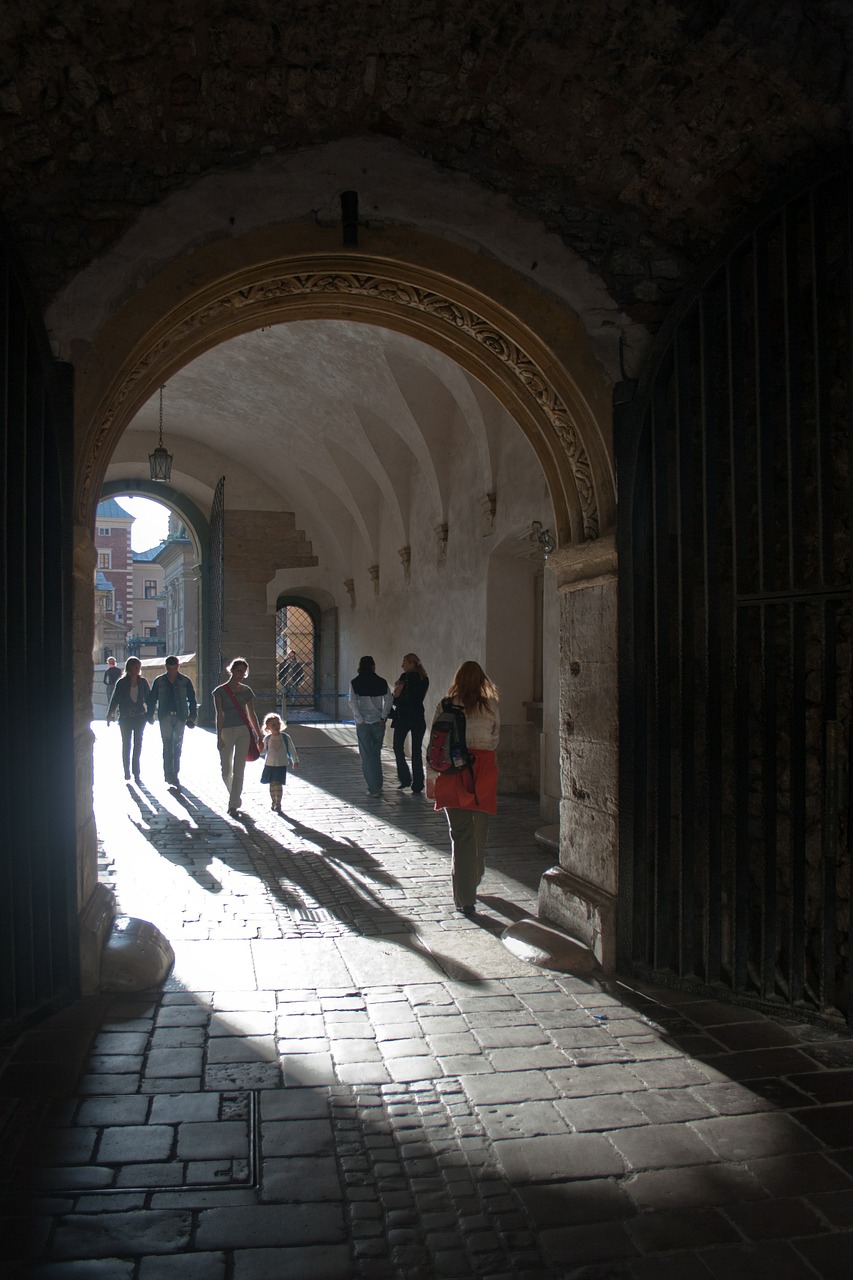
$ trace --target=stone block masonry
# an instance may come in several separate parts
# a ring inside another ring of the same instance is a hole
[[[106,736],[96,757],[98,821],[104,843],[104,871],[125,911],[150,912],[175,944],[177,965],[163,992],[113,998],[105,1010],[81,1078],[70,1083],[64,1061],[30,1062],[29,1087],[46,1091],[26,1106],[27,1140],[4,1145],[3,1261],[10,1274],[41,1280],[85,1272],[118,1280],[158,1280],[189,1273],[206,1280],[294,1275],[332,1280],[454,1280],[474,1276],[528,1280],[623,1280],[732,1274],[839,1277],[849,1269],[853,1172],[849,1159],[853,1074],[851,1039],[828,1029],[782,1022],[722,1002],[536,969],[501,946],[504,923],[534,913],[537,884],[548,857],[535,840],[535,802],[502,797],[475,919],[462,918],[450,902],[446,824],[426,803],[396,790],[364,807],[355,748],[319,727],[296,726],[302,769],[286,786],[284,818],[270,813],[265,790],[249,782],[244,823],[228,821],[211,736],[200,731],[188,746],[182,799],[154,781],[124,793]],[[143,750],[143,777],[157,758],[157,742]],[[0,1073],[0,1097],[22,1079]]]
[[[256,691],[271,694],[275,687],[275,616],[270,611],[267,598],[267,585],[283,565],[310,567],[318,563],[304,534],[295,528],[295,518],[290,512],[228,510],[226,514],[224,559],[225,571],[224,612],[222,639],[223,658],[226,663],[239,654],[246,657],[250,665],[249,685]]]

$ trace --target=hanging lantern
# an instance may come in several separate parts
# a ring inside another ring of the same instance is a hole
[[[170,480],[173,456],[165,449],[163,442],[163,401],[164,387],[161,386],[159,396],[159,442],[157,448],[149,455],[150,477],[152,481],[166,482]]]

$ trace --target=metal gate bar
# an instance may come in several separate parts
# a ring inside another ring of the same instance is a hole
[[[295,598],[279,603],[276,613],[276,683],[275,700],[277,705],[286,707],[287,714],[313,710],[316,706],[319,686],[319,620],[314,602]]]
[[[735,997],[851,1018],[849,775],[851,716],[853,465],[853,265],[850,179],[845,171],[786,204],[738,244],[667,333],[634,402],[616,405],[620,509],[620,964],[667,980],[728,987]]]
[[[29,1023],[70,1001],[78,990],[77,900],[71,592],[72,582],[72,407],[70,367],[53,362],[45,335],[13,263],[15,250],[0,240],[0,424],[3,449],[0,470],[0,596],[3,625],[0,629],[0,701],[8,727],[6,753],[21,750],[13,729],[30,724],[51,726],[50,804],[44,804],[44,778],[39,770],[12,768],[11,756],[0,771],[0,804],[4,817],[4,852],[0,862],[0,1039],[10,1038]],[[21,680],[22,656],[37,679]]]
[[[705,645],[706,665],[703,697],[708,709],[706,734],[707,782],[706,802],[708,854],[703,886],[703,896],[708,982],[719,982],[723,976],[723,955],[721,941],[723,922],[723,876],[722,872],[724,771],[723,764],[723,715],[726,699],[722,685],[720,652],[724,603],[730,613],[732,600],[713,590],[711,584],[723,582],[720,571],[721,541],[721,506],[723,495],[722,458],[717,441],[726,439],[725,406],[721,399],[717,371],[727,355],[725,317],[720,291],[709,292],[704,299],[701,314],[701,361],[702,461],[704,473],[702,491],[703,536],[705,551],[705,571],[702,581],[705,612]],[[720,692],[716,700],[712,695],[713,689]]]

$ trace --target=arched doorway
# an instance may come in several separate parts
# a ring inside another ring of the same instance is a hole
[[[134,477],[126,478],[109,477],[101,486],[100,498],[116,497],[123,494],[145,497],[157,502],[176,515],[187,532],[191,545],[193,563],[190,567],[192,580],[191,590],[195,593],[196,625],[196,658],[195,681],[202,723],[209,721],[212,715],[209,695],[219,676],[218,658],[214,663],[216,670],[209,670],[210,662],[212,617],[217,608],[217,594],[215,588],[217,548],[211,541],[211,521],[202,512],[195,501],[171,485]]]
[[[270,258],[268,237],[245,237],[235,258],[233,240],[195,255],[193,273],[169,269],[114,317],[108,337],[96,340],[86,358],[78,407],[77,505],[82,518],[91,506],[96,481],[126,427],[162,382],[219,344],[293,321],[346,324],[351,331],[381,327],[434,351],[483,387],[511,420],[518,438],[534,454],[553,514],[556,577],[572,581],[577,619],[592,597],[577,589],[590,573],[604,593],[612,591],[612,553],[601,536],[612,527],[615,493],[608,449],[606,381],[570,312],[504,268],[414,232],[383,236],[384,253],[341,253],[321,228],[290,227],[277,239],[278,255]],[[437,585],[450,547],[482,546],[516,501],[514,476],[506,474],[496,508],[493,484],[465,493],[465,514],[456,524],[441,516],[429,529],[428,543],[414,549],[402,538],[391,553],[364,566],[370,576],[310,584],[331,597],[332,609],[357,617],[369,610],[371,624],[353,652],[335,653],[323,697],[339,701],[346,676],[359,655],[384,642],[387,616],[396,617],[407,634],[382,661],[391,666],[416,642],[418,619],[403,600],[413,565],[426,556]],[[273,675],[275,600],[267,591],[279,563],[288,563],[293,571],[281,585],[291,595],[316,561],[287,508],[271,503],[263,510],[250,498],[229,504],[225,522],[225,565],[258,619],[262,596],[270,628],[254,627],[249,650],[237,608],[238,630],[227,633],[224,648],[246,653],[262,691],[275,689],[263,669],[263,654]],[[375,531],[386,540],[403,528],[408,505],[364,502],[371,515],[359,532],[367,543]],[[459,618],[467,651],[485,655],[486,609],[444,610],[446,630]],[[591,869],[613,864],[612,823],[589,828],[599,845],[587,860]],[[358,476],[364,495],[370,490],[370,468],[352,466],[344,446],[336,458],[337,470]],[[267,577],[241,571],[249,545],[264,548]],[[614,696],[615,672],[600,666],[599,701]],[[440,666],[456,665],[452,645],[435,637]],[[592,741],[612,728],[614,717],[591,716]],[[204,492],[213,494],[218,459],[209,460]],[[391,616],[382,609],[390,583],[399,600]],[[452,457],[451,434],[435,443],[438,455]],[[284,536],[295,552],[284,561],[276,558]],[[573,552],[593,545],[600,551],[587,562]],[[592,611],[609,625],[613,611],[599,610],[597,596]],[[609,796],[615,791],[599,768],[595,776]],[[375,438],[375,423],[368,418],[360,423],[368,438]],[[428,495],[442,503],[442,484],[437,480]],[[539,510],[521,514],[519,532]],[[485,587],[485,573],[471,580],[478,592]],[[472,405],[478,400],[473,385],[465,392]],[[446,681],[448,671],[439,669],[436,684]],[[488,465],[488,448],[477,456]]]
[[[320,611],[315,602],[299,597],[282,597],[277,601],[276,616],[276,679],[277,701],[290,721],[311,718],[316,711],[319,688]]]
[[[606,438],[609,407],[606,382],[576,321],[566,309],[506,269],[420,233],[383,231],[381,252],[346,252],[335,246],[333,236],[319,228],[295,225],[282,232],[278,256],[271,260],[266,232],[217,243],[196,254],[190,278],[179,265],[166,271],[123,308],[87,355],[77,404],[78,468],[75,492],[80,514],[93,503],[93,490],[128,422],[164,381],[194,357],[234,335],[293,319],[342,318],[354,323],[380,324],[421,338],[476,374],[512,414],[536,451],[551,493],[558,545],[595,539],[613,526],[615,489]]]

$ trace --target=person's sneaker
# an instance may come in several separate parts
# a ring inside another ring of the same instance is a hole
[[[229,808],[227,812],[229,816],[237,818],[241,816],[240,810],[236,808]]]

